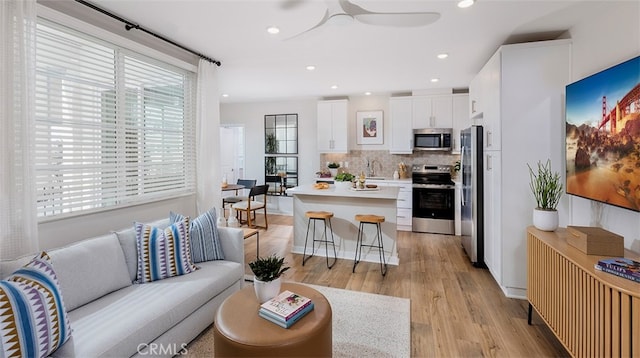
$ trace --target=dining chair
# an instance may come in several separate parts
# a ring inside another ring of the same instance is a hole
[[[222,205],[223,213],[224,214],[226,204],[232,205],[242,201],[247,200],[247,196],[238,196],[238,190],[235,191],[235,196],[223,197]],[[243,185],[245,189],[240,190],[250,189],[249,190],[255,186],[258,180],[246,179],[238,179],[237,182],[238,185]]]
[[[242,216],[242,212],[246,213],[247,217],[246,223],[251,228],[255,227],[255,212],[260,209],[264,209],[264,219],[265,223],[264,228],[268,230],[267,209],[267,194],[269,187],[268,183],[264,185],[255,185],[250,191],[247,200],[246,200],[233,204],[232,207],[236,212],[240,214],[240,222],[243,223]],[[253,213],[254,215],[253,224],[251,214]],[[262,196],[262,201],[259,200],[259,196]]]

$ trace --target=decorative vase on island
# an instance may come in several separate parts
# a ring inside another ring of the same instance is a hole
[[[338,169],[336,168],[329,168],[330,174],[331,172],[331,177],[334,178],[335,178],[338,172]]]
[[[254,275],[254,288],[256,296],[258,300],[261,304],[277,296],[280,292],[282,280],[280,276],[274,280],[265,282],[258,280]]]
[[[533,225],[538,229],[544,231],[554,231],[558,228],[559,220],[558,210],[547,210],[535,208],[533,212]]]

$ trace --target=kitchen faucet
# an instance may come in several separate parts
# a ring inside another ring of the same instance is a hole
[[[371,161],[367,158],[364,159],[366,167],[367,177],[375,177],[375,169],[374,164],[376,164],[377,163],[381,170],[382,168],[381,163],[375,159]]]
[[[376,175],[375,168],[375,164],[377,163],[379,167],[380,170],[382,170],[382,166],[380,162],[376,160],[372,160],[371,163],[369,172],[369,176],[371,177],[375,177]]]

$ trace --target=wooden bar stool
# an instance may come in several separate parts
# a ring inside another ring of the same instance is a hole
[[[325,250],[326,254],[327,266],[330,270],[335,263],[337,259],[337,255],[335,247],[333,232],[331,224],[331,218],[335,215],[331,212],[323,211],[307,211],[305,214],[308,219],[307,232],[306,232],[304,252],[303,253],[303,262],[302,264],[304,267],[305,261],[313,256],[316,242],[325,242]],[[306,257],[306,252],[309,230],[310,224],[313,219],[313,232],[312,251],[310,255]],[[315,231],[316,221],[322,220],[324,224],[324,239],[316,239]],[[329,242],[333,244],[334,258],[333,263],[329,264],[328,244]],[[331,231],[331,241],[328,240],[327,233],[327,222]]]
[[[355,220],[359,222],[359,226],[356,247],[356,253],[352,272],[355,272],[355,269],[360,260],[362,247],[370,247],[378,249],[380,257],[380,263],[382,276],[385,276],[387,271],[387,265],[385,259],[382,237],[381,225],[385,220],[384,216],[364,214],[355,215]],[[363,244],[364,228],[364,224],[371,224],[376,226],[376,231],[377,245],[369,245]]]

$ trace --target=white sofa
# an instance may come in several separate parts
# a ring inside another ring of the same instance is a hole
[[[218,228],[225,260],[197,263],[198,270],[189,274],[143,284],[135,284],[137,265],[136,236],[132,228],[85,240],[60,248],[47,250],[60,283],[64,303],[69,315],[72,332],[71,339],[51,355],[55,357],[90,357],[173,356],[179,354],[189,342],[213,322],[215,311],[225,298],[240,289],[244,278],[244,250],[242,229]],[[0,278],[5,278],[32,259],[35,254],[10,261],[0,261]],[[155,226],[166,227],[169,222],[167,218],[151,224]]]

